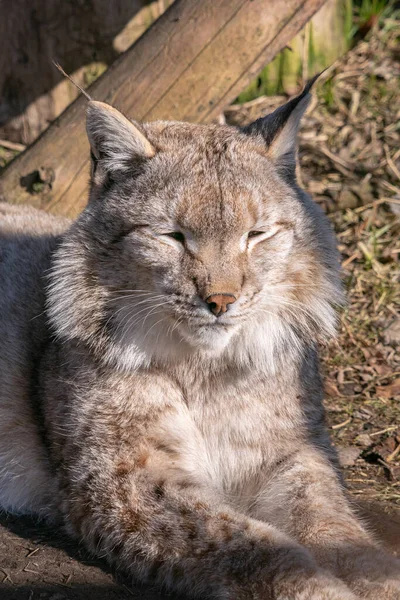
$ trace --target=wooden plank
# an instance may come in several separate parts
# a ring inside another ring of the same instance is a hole
[[[324,0],[219,0],[177,0],[158,21],[91,86],[89,91],[93,98],[112,104],[129,116],[138,120],[173,119],[206,122],[217,116],[221,111],[294,36],[324,2]],[[84,207],[87,195],[89,151],[84,128],[86,100],[81,96],[64,112],[34,144],[8,166],[1,179],[0,193],[8,202],[29,203],[54,213],[74,216]],[[48,183],[31,185],[40,167],[48,176]]]

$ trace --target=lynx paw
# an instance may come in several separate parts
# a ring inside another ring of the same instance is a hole
[[[354,582],[351,586],[357,596],[366,600],[400,600],[400,582],[398,581],[388,580],[384,582],[372,582],[365,579]]]
[[[357,600],[358,597],[340,580],[326,577],[321,577],[310,582],[310,590],[299,596],[297,600]]]
[[[305,581],[294,582],[276,595],[276,600],[358,600],[359,596],[355,595],[342,581],[322,572],[319,572]]]
[[[347,573],[344,578],[349,586],[358,596],[367,600],[400,600],[400,562],[382,551],[374,548],[358,555],[353,553],[352,561],[347,560],[351,565],[351,570],[347,570]],[[342,561],[342,568],[346,562]]]

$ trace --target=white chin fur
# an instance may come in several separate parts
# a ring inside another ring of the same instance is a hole
[[[194,327],[187,323],[180,323],[171,336],[155,327],[154,334],[144,340],[140,333],[130,332],[130,340],[125,336],[124,342],[114,341],[113,350],[104,357],[105,361],[113,363],[118,369],[131,371],[149,366],[153,360],[171,364],[177,361],[193,358],[201,363],[218,358],[218,364],[233,364],[239,367],[246,367],[250,365],[265,372],[274,373],[279,365],[283,347],[285,346],[284,356],[288,359],[288,352],[293,356],[299,352],[301,344],[282,320],[278,316],[266,318],[263,323],[256,319],[248,321],[244,327],[235,326],[227,328],[217,325]]]
[[[237,329],[234,327],[224,327],[218,324],[213,324],[193,327],[188,323],[182,323],[178,328],[178,335],[192,348],[206,354],[213,355],[221,353],[226,348]]]
[[[173,332],[163,327],[153,329],[150,336],[146,336],[146,331],[132,331],[122,339],[113,341],[113,349],[102,359],[115,365],[122,370],[135,370],[141,367],[146,367],[150,365],[153,359],[163,362],[170,363],[195,356],[199,358],[222,356],[225,352],[237,328],[226,329],[219,326],[190,327],[188,323],[181,323]]]

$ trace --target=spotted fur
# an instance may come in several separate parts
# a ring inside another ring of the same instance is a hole
[[[136,124],[105,104],[89,101],[87,125],[92,154],[92,180],[88,206],[73,224],[32,209],[0,206],[0,507],[18,513],[33,513],[58,522],[94,552],[140,580],[152,582],[195,598],[286,600],[400,599],[400,571],[397,561],[383,553],[355,515],[343,487],[324,424],[317,343],[335,333],[335,307],[343,301],[334,237],[322,212],[296,184],[294,161],[296,132],[309,98],[308,88],[300,97],[242,131],[225,126],[164,122]],[[210,309],[209,297],[235,299],[218,317]]]

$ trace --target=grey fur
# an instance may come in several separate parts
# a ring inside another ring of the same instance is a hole
[[[87,129],[92,145],[93,171],[89,205],[73,224],[32,209],[0,205],[0,505],[8,511],[35,513],[60,522],[89,548],[138,578],[199,598],[285,600],[349,600],[357,598],[396,600],[400,598],[399,562],[382,551],[355,515],[344,490],[325,426],[316,342],[335,333],[335,306],[343,300],[333,233],[321,211],[282,169],[282,157],[293,151],[299,119],[307,101],[301,100],[269,140],[263,123],[243,132],[223,126],[160,122],[132,125],[118,111],[100,103],[89,102]],[[225,314],[216,318],[205,301],[211,294],[232,294],[236,299]]]

